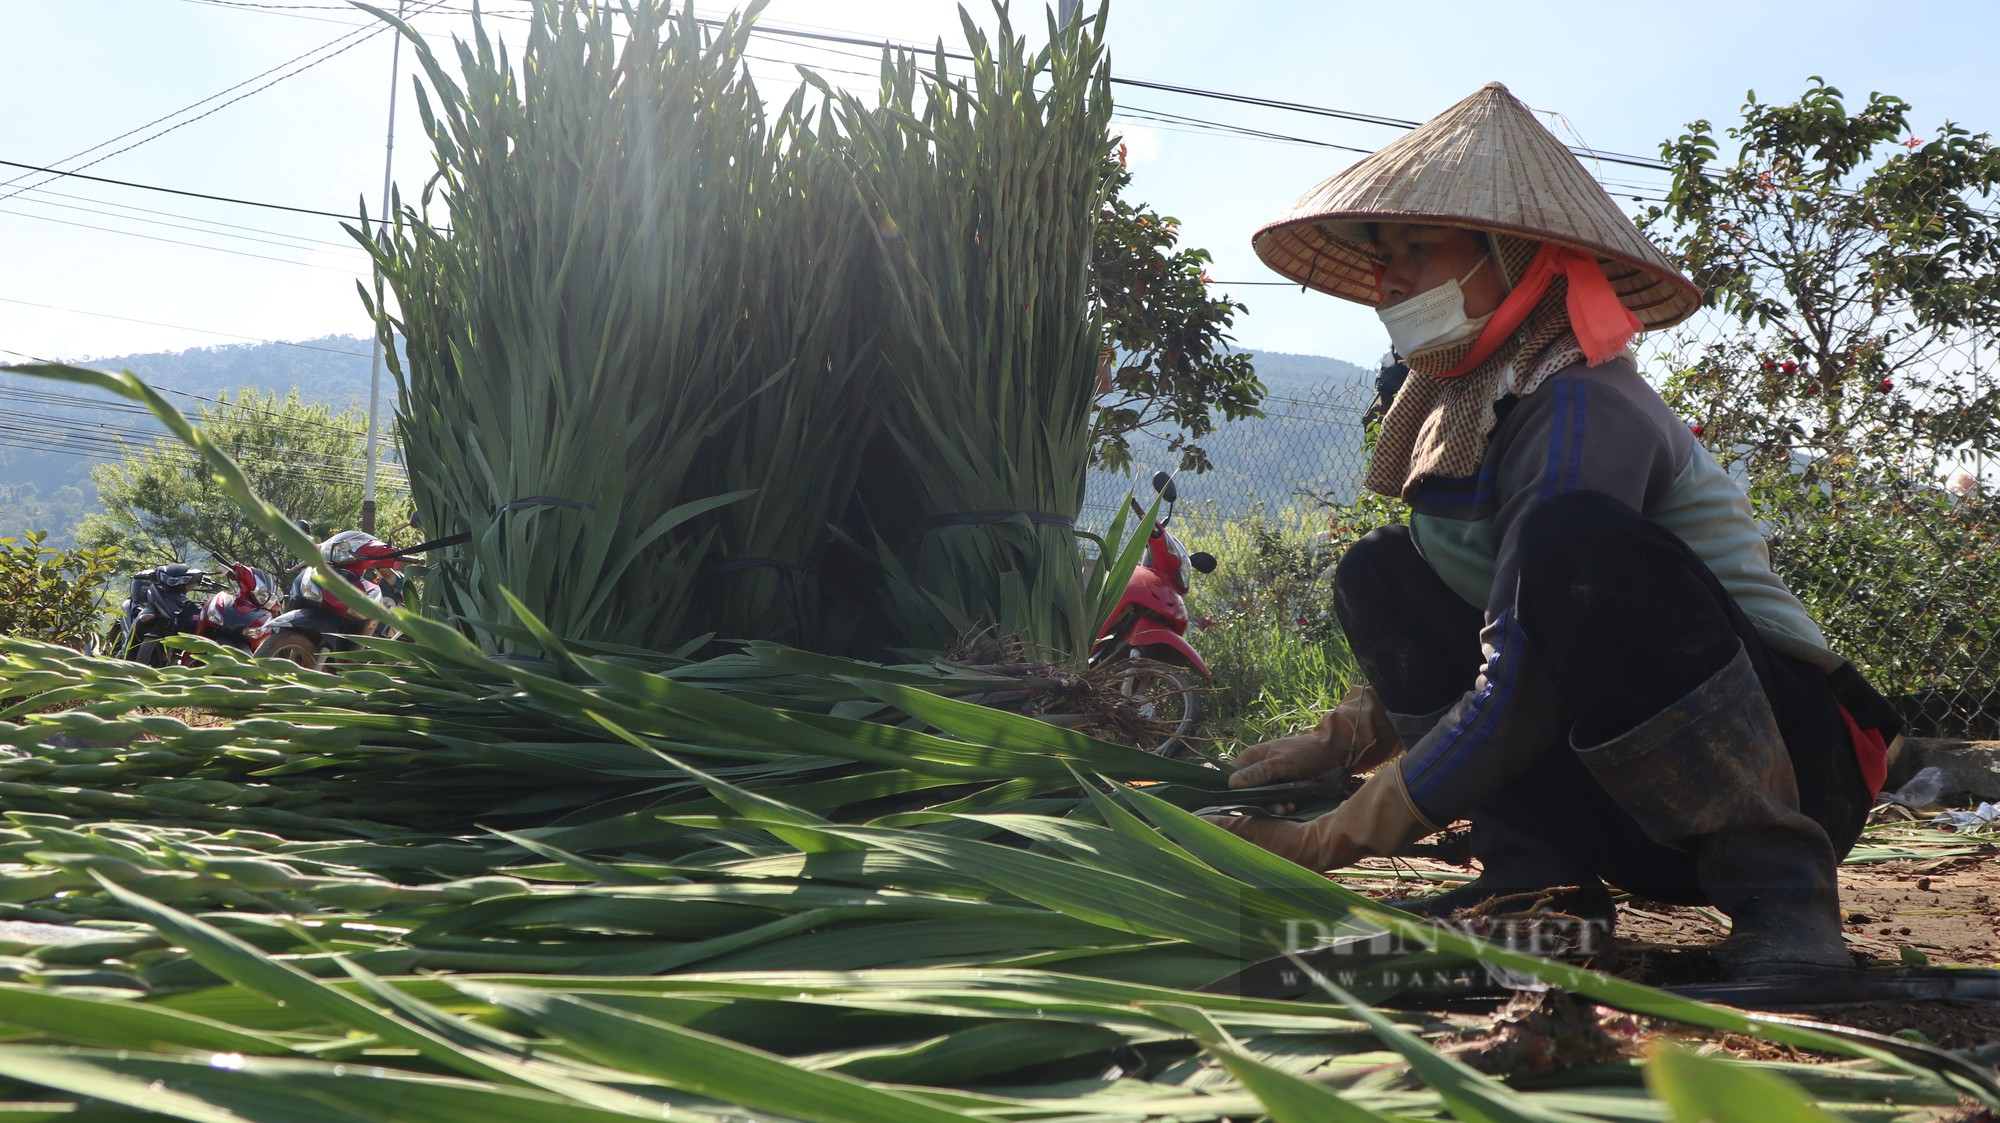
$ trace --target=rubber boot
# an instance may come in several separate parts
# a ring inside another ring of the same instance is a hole
[[[1657,843],[1693,854],[1698,885],[1712,903],[1732,919],[1732,934],[1715,949],[1725,975],[1733,979],[1829,973],[1855,967],[1842,935],[1834,851],[1822,826],[1798,810],[1797,786],[1788,752],[1747,651],[1739,647],[1736,657],[1688,695],[1626,733],[1601,745],[1577,750],[1579,758],[1611,796]]]
[[[1422,898],[1386,899],[1383,903],[1418,915],[1443,918],[1505,898],[1519,898],[1496,911],[1562,912],[1594,923],[1608,936],[1615,914],[1609,891],[1589,868],[1542,837],[1530,825],[1512,822],[1506,815],[1482,809],[1471,814],[1471,849],[1482,870],[1473,881],[1438,894]]]
[[[1528,823],[1514,821],[1507,808],[1488,805],[1470,813],[1470,849],[1480,865],[1480,874],[1471,882],[1431,896],[1416,898],[1385,898],[1383,903],[1417,915],[1442,918],[1503,898],[1520,896],[1523,909],[1541,899],[1543,911],[1563,912],[1594,922],[1608,936],[1615,913],[1608,891],[1592,871],[1560,847],[1548,841]],[[1416,745],[1453,707],[1449,705],[1424,716],[1390,712],[1390,722],[1406,745]]]

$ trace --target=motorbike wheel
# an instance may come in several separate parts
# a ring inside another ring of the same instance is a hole
[[[320,669],[322,654],[319,644],[303,633],[291,631],[276,631],[261,642],[255,652],[255,657],[284,659],[309,669]]]
[[[1169,666],[1150,662],[1135,662],[1123,670],[1119,684],[1126,705],[1151,728],[1159,731],[1157,736],[1137,746],[1155,754],[1172,758],[1182,758],[1205,714],[1200,699],[1200,682],[1191,674],[1184,674]]]
[[[127,659],[158,669],[167,665],[172,655],[160,642],[158,636],[144,636],[135,639]]]

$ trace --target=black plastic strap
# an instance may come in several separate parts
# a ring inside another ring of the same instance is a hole
[[[765,557],[751,557],[718,561],[711,565],[712,572],[719,574],[735,573],[755,568],[765,567],[776,568],[790,575],[802,572],[801,568],[778,559]]]
[[[551,507],[585,510],[595,510],[594,504],[557,496],[534,496],[507,501],[496,509],[496,516],[515,511]],[[462,544],[470,541],[473,536],[471,532],[460,532],[397,551],[396,557],[420,553],[433,549]]]
[[[925,521],[923,529],[927,532],[949,528],[1003,523],[1024,515],[1032,524],[1058,527],[1068,530],[1074,530],[1074,520],[1069,517],[1050,513],[1025,511],[976,511],[935,516]]]
[[[584,510],[595,510],[595,504],[554,496],[535,496],[511,500],[501,505],[495,513],[505,513],[518,510],[547,507],[557,507]]]
[[[469,541],[472,537],[470,532],[461,532],[438,539],[427,541],[414,546],[396,551],[397,556],[403,556],[425,552],[431,549],[461,544]]]

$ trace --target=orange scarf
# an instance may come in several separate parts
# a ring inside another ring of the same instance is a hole
[[[1559,275],[1567,280],[1566,308],[1570,323],[1588,365],[1598,365],[1622,352],[1642,328],[1638,320],[1619,298],[1594,257],[1580,251],[1543,242],[1522,277],[1498,307],[1465,356],[1437,377],[1451,379],[1470,373],[1493,355],[1537,306],[1551,282]]]

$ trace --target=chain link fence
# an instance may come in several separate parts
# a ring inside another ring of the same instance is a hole
[[[1774,566],[1810,609],[1836,651],[1855,663],[1902,711],[1909,735],[2000,739],[2000,464],[1980,453],[2000,415],[2000,369],[1996,369],[1994,340],[1969,332],[1933,334],[1920,349],[1862,356],[1837,350],[1814,359],[1723,314],[1710,311],[1644,341],[1641,353],[1649,379],[1748,492],[1770,544]]]
[[[1223,423],[1199,441],[1215,466],[1209,472],[1176,474],[1182,500],[1199,503],[1203,510],[1227,518],[1262,511],[1275,513],[1288,506],[1350,503],[1359,490],[1366,465],[1361,417],[1374,397],[1374,386],[1341,380],[1320,385],[1286,386],[1269,394],[1262,403],[1265,417]],[[1092,471],[1080,521],[1095,530],[1104,527],[1129,495],[1136,493],[1142,503],[1151,501],[1147,480],[1155,469],[1175,469],[1180,459],[1165,440],[1140,433],[1132,437],[1133,475]]]
[[[1925,357],[1923,370],[1904,370],[1885,387],[1879,382],[1837,390],[1838,395],[1874,394],[1860,430],[1872,444],[1858,461],[1852,449],[1818,446],[1807,421],[1783,450],[1785,470],[1776,477],[1756,460],[1760,450],[1731,437],[1743,408],[1783,411],[1783,395],[1759,394],[1759,383],[1800,374],[1747,349],[1735,321],[1707,313],[1641,343],[1641,362],[1649,377],[1750,494],[1771,543],[1774,564],[1823,626],[1834,649],[1857,664],[1903,712],[1912,735],[2000,739],[2000,464],[1959,449],[1926,447],[1897,419],[1946,408],[2000,409],[1994,341],[1969,337]],[[1224,518],[1278,512],[1289,506],[1339,506],[1354,502],[1366,465],[1361,418],[1374,388],[1346,380],[1313,387],[1286,386],[1265,401],[1266,418],[1225,423],[1200,441],[1217,467],[1209,473],[1178,475],[1181,496]],[[1081,522],[1101,530],[1130,492],[1146,500],[1146,476],[1178,461],[1163,439],[1134,439],[1134,476],[1092,472]]]

